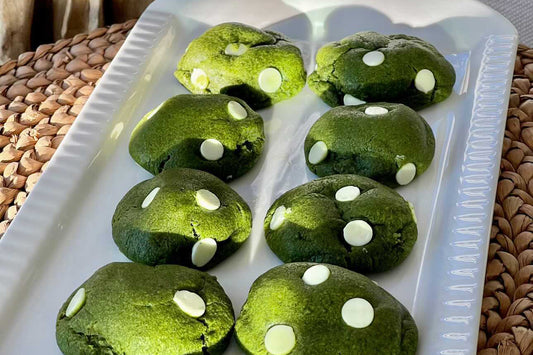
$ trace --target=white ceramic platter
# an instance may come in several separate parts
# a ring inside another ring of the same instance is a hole
[[[452,97],[421,112],[435,131],[437,146],[435,157],[430,169],[414,182],[398,191],[416,207],[419,224],[419,239],[409,258],[393,271],[370,276],[401,301],[413,314],[420,331],[419,354],[475,354],[480,309],[491,221],[510,84],[517,42],[516,30],[500,15],[473,0],[379,0],[366,3],[362,0],[280,1],[158,0],[144,13],[86,105],[43,176],[0,243],[0,354],[60,354],[55,342],[55,320],[58,309],[71,292],[97,269],[110,262],[126,260],[111,239],[111,220],[116,204],[132,186],[150,176],[129,157],[127,147],[131,131],[143,115],[166,98],[187,91],[172,77],[175,66],[189,42],[211,26],[225,21],[236,21],[280,31],[297,41],[302,50],[308,72],[314,68],[314,54],[321,45],[362,30],[374,30],[385,34],[402,33],[418,36],[434,44],[456,68],[457,80]],[[310,125],[329,108],[306,87],[298,96],[259,112],[265,120],[267,143],[261,160],[251,172],[231,184],[248,202],[254,213],[253,232],[248,242],[233,256],[210,272],[216,275],[239,311],[254,279],[280,262],[265,244],[262,228],[263,218],[270,204],[286,190],[315,178],[305,167],[302,144]],[[226,354],[241,354],[234,342]]]

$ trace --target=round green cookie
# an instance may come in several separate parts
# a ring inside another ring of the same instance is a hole
[[[391,187],[407,184],[427,170],[433,158],[435,149],[435,139],[431,128],[423,118],[410,108],[401,104],[380,103],[355,106],[344,106],[333,108],[316,121],[308,133],[304,146],[306,162],[310,170],[319,176],[338,174],[356,174],[369,177]]]
[[[304,355],[344,354],[348,355],[414,355],[417,349],[418,333],[416,325],[406,308],[391,295],[364,276],[334,265],[306,263],[294,263],[275,267],[259,277],[252,285],[248,298],[235,325],[235,333],[238,342],[246,353],[252,355],[283,354]]]
[[[211,268],[235,252],[246,240],[250,234],[252,221],[251,211],[246,203],[234,190],[217,178],[205,172],[189,169],[170,169],[133,187],[118,204],[112,220],[112,232],[114,241],[122,252],[131,260],[150,265],[172,263],[201,268]]]
[[[232,334],[234,320],[232,304],[215,277],[203,272],[176,265],[162,265],[154,267],[132,263],[111,263],[99,269],[70,296],[60,309],[56,325],[56,338],[58,346],[64,354],[119,354],[130,355],[157,354],[161,355],[222,354],[228,344]]]
[[[306,81],[306,75],[300,50],[285,37],[277,32],[262,30],[241,23],[223,23],[208,30],[202,35],[191,42],[180,61],[174,74],[179,81],[190,91],[197,94],[227,94],[241,98],[254,108],[266,107],[296,95],[304,86]]]
[[[316,57],[317,68],[308,78],[309,87],[330,106],[347,105],[381,101],[402,103],[415,109],[419,109],[444,100],[451,94],[455,80],[455,72],[452,66],[438,51],[435,47],[419,38],[402,34],[390,35],[382,35],[375,32],[360,32],[336,42],[329,43],[318,50]]]
[[[275,201],[267,213],[264,223],[265,236],[268,246],[285,263],[300,261],[330,263],[365,273],[386,271],[401,263],[409,254],[417,240],[417,225],[413,207],[393,190],[370,179],[355,175],[336,175],[315,180],[288,191]]]
[[[133,159],[144,168],[155,175],[166,169],[178,167],[198,169],[209,172],[224,180],[228,181],[243,175],[253,167],[262,152],[264,141],[263,121],[260,115],[253,111],[243,100],[225,95],[178,95],[167,100],[143,117],[134,130],[130,139],[129,152]]]

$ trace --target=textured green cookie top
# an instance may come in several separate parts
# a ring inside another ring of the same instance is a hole
[[[111,263],[98,270],[72,294],[61,308],[57,317],[56,332],[57,343],[64,354],[123,354],[127,355],[160,354],[222,354],[230,339],[234,322],[233,310],[230,300],[214,277],[206,273],[176,265],[162,265],[154,267],[132,263]]]
[[[266,241],[275,254],[284,262],[304,261],[329,263],[345,267],[360,272],[380,272],[388,270],[402,262],[410,253],[417,238],[416,218],[412,206],[393,190],[370,179],[355,175],[335,175],[312,181],[288,191],[275,201],[267,213],[264,223]]]
[[[452,66],[438,51],[435,47],[419,38],[400,34],[387,36],[372,32],[360,32],[336,42],[328,43],[317,52],[316,58],[317,68],[308,78],[309,87],[330,106],[336,106],[346,104],[383,101],[401,103],[417,109],[442,101],[451,94],[455,80],[455,72]]]
[[[236,323],[235,329],[237,341],[247,354],[256,355],[276,354],[311,355],[336,354],[365,355],[413,355],[417,351],[418,333],[415,322],[406,309],[392,296],[363,275],[333,265],[305,263],[294,263],[284,265],[271,269],[257,279],[252,286],[248,298]]]
[[[243,100],[225,95],[178,95],[165,101],[157,108],[145,115],[133,131],[129,146],[130,155],[140,165],[154,175],[159,173],[165,169],[178,167],[198,169],[209,172],[224,180],[229,180],[239,177],[251,169],[258,159],[263,149],[264,140],[263,123],[261,116],[252,110]]]
[[[191,42],[179,63],[174,75],[190,92],[198,94],[214,94],[221,93],[243,98],[252,108],[261,108],[289,98],[297,94],[305,86],[306,76],[300,50],[287,39],[280,34],[272,31],[262,30],[246,25],[238,23],[223,23],[208,30],[202,35]]]
[[[171,263],[204,268],[209,268],[217,264],[237,250],[250,234],[252,221],[251,211],[244,200],[226,184],[214,176],[201,171],[189,169],[170,169],[133,187],[118,204],[112,222],[112,231],[114,240],[122,252],[131,260],[149,265]]]
[[[379,103],[354,106],[343,106],[334,108],[327,112],[312,126],[305,140],[304,148],[307,166],[318,176],[325,176],[335,174],[356,174],[366,176],[392,187],[407,184],[427,170],[433,158],[435,149],[435,140],[431,128],[423,118],[410,108],[401,104]]]

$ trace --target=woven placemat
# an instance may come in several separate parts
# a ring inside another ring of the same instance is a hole
[[[520,45],[518,50],[515,66],[507,119],[495,208],[491,235],[478,342],[478,354],[483,355],[504,354],[508,355],[533,354],[533,267],[533,107],[533,49]]]
[[[1,237],[41,175],[56,150],[100,78],[123,43],[128,32],[135,23],[135,19],[124,23],[97,29],[88,34],[81,34],[69,39],[60,40],[53,44],[40,45],[35,52],[27,52],[20,55],[17,60],[11,60],[0,66],[0,233]]]

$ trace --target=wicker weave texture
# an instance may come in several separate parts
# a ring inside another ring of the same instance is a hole
[[[523,46],[519,46],[514,73],[505,134],[490,244],[478,343],[478,354],[484,355],[509,354],[507,355],[533,354],[533,175],[533,49]]]
[[[39,178],[100,78],[119,49],[136,21],[131,21],[97,29],[88,34],[81,34],[69,39],[60,40],[53,44],[40,45],[35,52],[22,53],[18,59],[7,62],[0,67],[0,233],[1,237]]]

